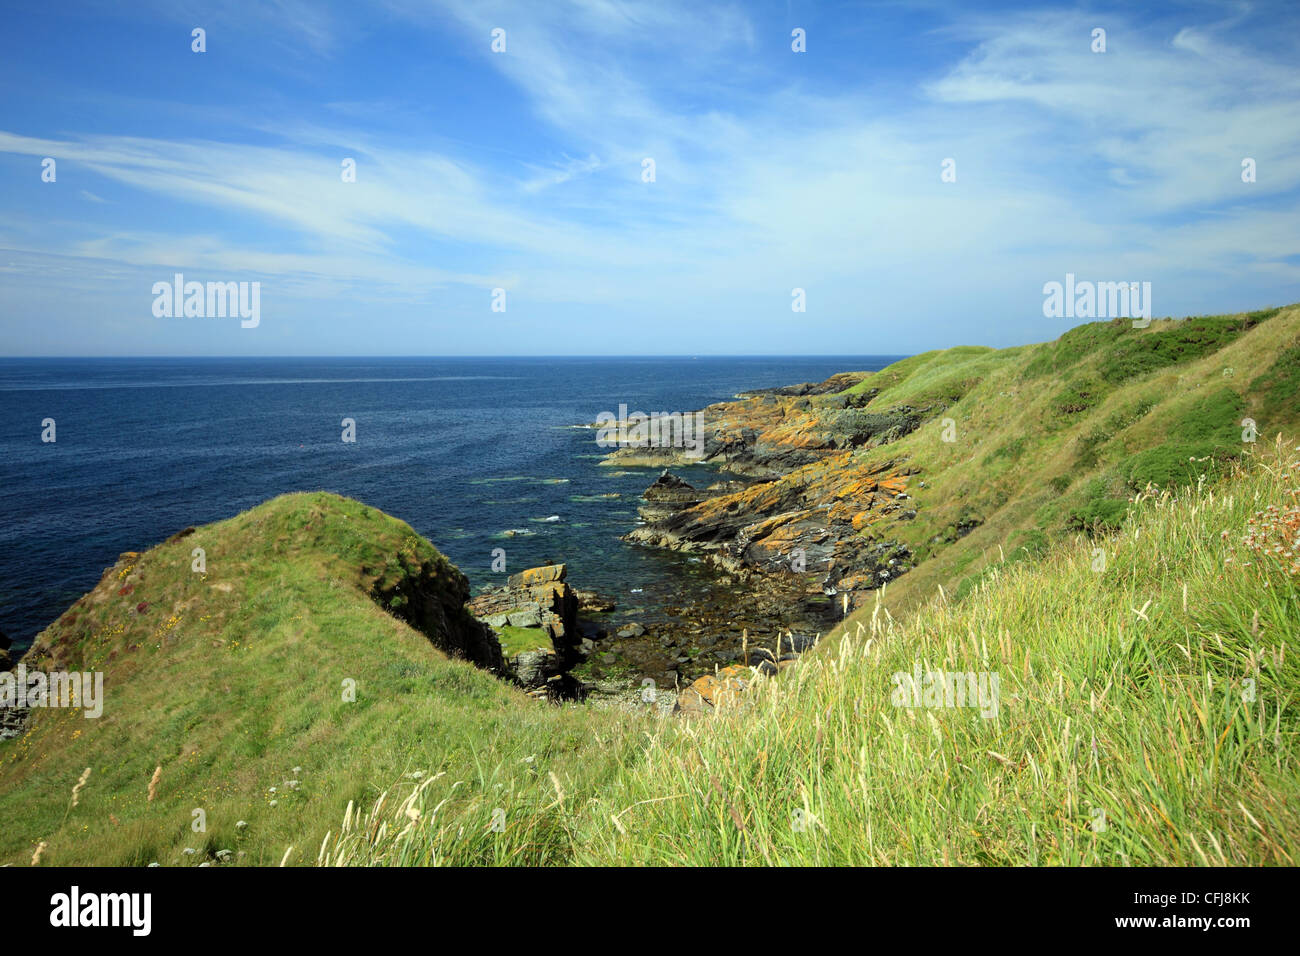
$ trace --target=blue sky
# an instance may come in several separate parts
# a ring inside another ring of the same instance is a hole
[[[899,3],[598,0],[202,3],[150,2],[10,6],[0,37],[0,355],[899,354],[958,344],[1010,345],[1053,338],[1075,321],[1043,318],[1043,285],[1073,272],[1082,279],[1151,282],[1154,315],[1202,314],[1300,302],[1300,15],[1291,4],[1066,5]],[[179,271],[190,281],[260,281],[262,319],[256,329],[225,318],[155,318],[152,286]],[[791,312],[791,289],[806,290],[807,312]],[[192,28],[206,30],[206,53],[191,52]],[[1256,160],[1257,182],[1242,183],[1242,158]],[[792,29],[805,29],[807,52],[791,51]],[[1091,52],[1093,29],[1106,30],[1106,53]],[[356,159],[356,183],[341,181],[343,159]],[[41,181],[43,158],[56,159],[56,181]],[[956,182],[941,182],[941,164],[955,159]],[[505,289],[506,312],[490,310],[495,288]],[[505,53],[490,49],[495,28],[505,30]],[[655,182],[643,182],[643,159],[655,160]]]

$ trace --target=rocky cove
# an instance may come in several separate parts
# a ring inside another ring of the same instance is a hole
[[[917,517],[909,486],[917,477],[904,460],[864,452],[887,446],[933,416],[935,406],[898,405],[867,410],[878,389],[859,387],[869,373],[837,374],[821,382],[748,392],[691,414],[703,427],[702,442],[690,448],[621,447],[604,456],[603,467],[658,469],[623,537],[625,544],[678,555],[670,587],[654,580],[632,581],[615,596],[582,588],[562,559],[526,569],[474,594],[468,578],[452,562],[396,554],[360,568],[362,586],[375,602],[422,633],[443,650],[513,682],[538,698],[690,710],[708,704],[710,680],[746,680],[753,672],[774,673],[786,667],[873,591],[912,568],[916,557],[896,531]],[[125,592],[115,582],[135,565],[136,552],[125,552],[86,600],[103,601]],[[28,655],[48,659],[52,647],[38,640]],[[194,533],[189,527],[166,542],[171,544]],[[0,667],[8,667],[11,658],[0,647]],[[686,468],[691,482],[673,473]]]
[[[787,666],[873,591],[913,566],[914,554],[891,533],[891,527],[917,516],[908,487],[914,476],[904,462],[885,459],[862,460],[861,451],[886,445],[916,429],[934,410],[902,405],[881,411],[865,411],[878,389],[854,390],[869,373],[843,373],[821,382],[748,392],[693,414],[703,425],[703,455],[699,448],[621,447],[605,456],[606,467],[660,467],[660,475],[643,493],[636,523],[623,537],[629,544],[677,552],[698,571],[674,603],[641,606],[571,587],[563,563],[530,569],[471,599],[469,612],[500,635],[503,673],[541,697],[610,697],[633,704],[644,698],[677,701],[677,709],[699,709],[697,696],[719,670],[725,679],[744,679],[751,668],[771,673]],[[712,468],[715,480],[692,484],[672,473],[675,466],[702,464]],[[672,693],[639,694],[645,686]]]

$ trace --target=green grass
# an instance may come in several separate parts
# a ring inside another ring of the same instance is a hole
[[[553,645],[545,629],[538,627],[518,627],[511,625],[505,625],[496,629],[505,657],[512,657],[520,652],[534,650],[539,648],[550,649]]]
[[[405,524],[354,501],[327,494],[288,495],[137,556],[63,616],[45,635],[55,667],[105,671],[104,717],[88,721],[80,711],[36,710],[27,735],[0,745],[0,863],[27,864],[41,841],[44,864],[177,865],[200,863],[222,848],[242,853],[246,864],[276,865],[291,845],[290,863],[313,861],[327,832],[336,831],[348,801],[369,804],[389,784],[416,770],[445,774],[458,785],[443,813],[472,833],[489,826],[491,809],[548,780],[547,772],[583,777],[593,787],[636,750],[616,715],[546,707],[468,663],[448,659],[423,635],[379,606],[376,594],[402,588],[404,567],[428,563],[451,584],[459,572]],[[569,844],[538,831],[517,847],[486,843],[496,862],[553,863],[567,858]],[[194,547],[206,548],[207,575],[190,570]],[[87,766],[92,771],[75,808],[70,806],[72,789]],[[190,829],[195,808],[206,813],[207,833]],[[343,700],[343,681],[355,680],[356,702]],[[147,797],[155,767],[162,767],[154,800]]]
[[[1267,508],[1300,506],[1300,461],[1289,447],[1284,458],[1253,466],[1224,485],[1141,499],[1120,533],[1099,545],[1082,540],[998,569],[960,602],[940,595],[903,621],[879,606],[861,614],[779,679],[765,680],[711,718],[663,724],[643,736],[639,754],[596,791],[560,780],[516,809],[511,845],[537,827],[568,842],[570,862],[597,865],[1294,865],[1300,857],[1296,695],[1300,682],[1300,587],[1281,563],[1230,561],[1252,517]],[[442,780],[411,796],[410,808],[391,803],[373,815],[391,825],[380,839],[355,825],[338,855],[347,862],[406,862],[463,858],[455,827],[438,807],[451,786]],[[970,708],[896,707],[892,676],[918,667],[999,675],[997,716]]]
[[[1067,525],[1071,531],[1086,531],[1092,533],[1103,533],[1116,530],[1123,521],[1129,510],[1128,499],[1115,497],[1107,483],[1099,478],[1094,478],[1088,484],[1084,492],[1082,504],[1070,510]]]
[[[1259,391],[1265,407],[1272,407],[1287,402],[1295,403],[1300,393],[1300,341],[1281,351],[1273,365],[1262,375],[1252,381],[1250,386],[1252,390]]]
[[[1283,310],[1275,308],[1232,316],[1213,316],[1193,317],[1173,323],[1162,321],[1144,334],[1137,334],[1130,319],[1117,319],[1078,326],[1066,332],[1055,342],[1042,347],[1025,369],[1028,376],[1040,376],[1061,372],[1079,365],[1089,359],[1095,359],[1105,381],[1110,384],[1117,384],[1160,369],[1198,359],[1221,349],[1243,333],[1279,314]]]
[[[1073,381],[1053,398],[1053,408],[1062,415],[1072,415],[1090,410],[1098,404],[1106,394],[1107,389],[1095,380],[1083,379]]]
[[[1243,333],[1277,314],[1277,309],[1231,317],[1209,317],[1191,318],[1165,329],[1143,336],[1128,336],[1116,342],[1101,364],[1103,378],[1113,385],[1154,371],[1198,359],[1217,351]]]

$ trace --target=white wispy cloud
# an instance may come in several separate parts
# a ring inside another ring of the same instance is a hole
[[[942,33],[963,43],[968,53],[922,78],[908,104],[883,102],[867,88],[815,89],[755,54],[757,28],[744,6],[571,0],[563,4],[390,0],[385,10],[417,35],[452,23],[462,42],[511,85],[561,146],[551,155],[466,158],[452,134],[430,146],[380,137],[364,128],[365,103],[340,102],[316,120],[250,121],[244,143],[80,134],[51,139],[0,131],[0,152],[53,157],[187,210],[173,230],[84,226],[34,242],[27,227],[8,240],[27,251],[124,263],[280,275],[307,291],[371,281],[389,291],[506,286],[529,301],[614,308],[672,326],[706,314],[722,328],[754,315],[780,316],[792,286],[808,287],[812,308],[799,322],[808,335],[853,334],[859,350],[906,311],[921,344],[941,344],[971,302],[1012,314],[1019,338],[1032,326],[1040,284],[1064,271],[1157,280],[1157,309],[1195,308],[1208,274],[1223,288],[1265,277],[1276,286],[1300,282],[1300,79],[1283,55],[1258,50],[1236,38],[1245,13],[1218,22],[1138,27],[1131,16],[1062,10],[988,16],[951,13]],[[338,48],[340,25],[325,14],[300,26],[323,58]],[[254,240],[229,226],[206,229],[195,209],[237,213],[260,225]],[[1242,184],[1239,164],[1247,156],[1258,161],[1258,183]],[[1093,26],[1109,31],[1105,55],[1088,49]],[[357,159],[357,182],[339,181],[343,157]],[[940,183],[940,162],[956,159],[958,182]],[[490,52],[490,31],[507,30],[507,53]],[[645,157],[656,160],[657,181],[640,181]],[[280,20],[293,19],[299,7],[280,6]]]

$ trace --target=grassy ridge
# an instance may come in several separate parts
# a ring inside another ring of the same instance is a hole
[[[0,863],[28,864],[40,842],[44,864],[196,864],[228,848],[249,864],[275,865],[291,845],[290,862],[309,861],[349,800],[372,802],[383,784],[417,768],[446,772],[461,783],[450,806],[477,830],[489,825],[491,810],[538,779],[538,767],[581,774],[595,785],[624,755],[617,742],[593,750],[591,743],[616,716],[543,708],[489,674],[439,653],[427,638],[378,606],[371,595],[399,583],[405,557],[433,562],[449,575],[453,567],[407,525],[354,501],[319,493],[288,495],[125,560],[42,636],[49,667],[105,671],[105,711],[99,720],[84,719],[81,711],[36,709],[27,735],[0,746]],[[484,842],[484,861],[555,862],[569,847],[535,835],[525,847]],[[206,549],[207,574],[192,571],[192,549]],[[195,808],[206,812],[206,833],[191,830]],[[343,701],[342,681],[356,681],[356,702]],[[92,771],[72,807],[72,791],[87,766]]]
[[[878,411],[902,404],[930,408],[926,423],[900,440],[859,453],[863,469],[896,460],[917,477],[907,486],[917,512],[914,520],[864,529],[863,535],[901,541],[916,555],[916,566],[890,586],[885,605],[898,616],[935,593],[937,587],[967,590],[985,573],[1025,547],[1029,557],[1078,531],[1112,533],[1128,511],[1130,499],[1151,483],[1167,489],[1221,474],[1251,446],[1242,441],[1242,419],[1254,419],[1261,442],[1300,430],[1300,306],[1237,315],[1154,321],[1148,329],[1134,329],[1128,320],[1090,323],[1070,330],[1054,342],[1003,350],[964,348],[916,355],[865,378],[846,392],[879,391],[865,408]]]

